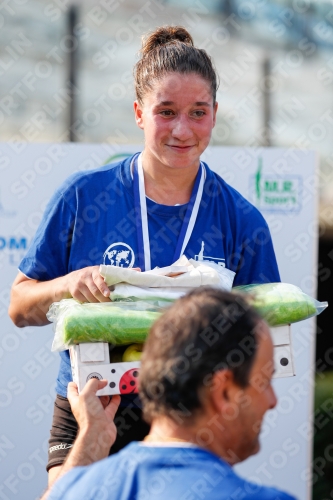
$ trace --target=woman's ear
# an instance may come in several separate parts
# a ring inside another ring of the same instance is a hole
[[[137,124],[139,128],[144,129],[143,120],[143,112],[141,104],[136,100],[135,102],[134,100],[134,109],[136,124]]]
[[[219,103],[215,102],[213,110],[213,127],[215,127],[216,121],[216,117],[218,108],[218,104]]]

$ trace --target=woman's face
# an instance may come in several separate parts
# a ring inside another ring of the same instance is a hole
[[[157,164],[177,169],[198,166],[200,156],[209,144],[211,133],[216,120],[217,103],[213,104],[213,100],[209,83],[196,73],[185,74],[177,73],[169,73],[153,83],[153,89],[146,94],[142,105],[135,101],[134,106],[136,121],[139,127],[144,130],[145,138],[145,156]]]

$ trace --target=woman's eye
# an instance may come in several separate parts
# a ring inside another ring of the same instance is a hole
[[[205,115],[205,112],[201,110],[196,110],[198,111],[194,111],[193,113],[195,117],[201,117]]]

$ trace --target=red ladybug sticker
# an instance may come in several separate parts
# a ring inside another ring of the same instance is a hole
[[[119,384],[120,394],[128,394],[137,393],[138,391],[138,376],[139,374],[138,369],[134,368],[129,370],[123,374],[120,380]]]

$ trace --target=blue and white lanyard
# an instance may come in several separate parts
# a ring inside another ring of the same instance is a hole
[[[142,152],[139,156],[134,158],[133,165],[133,182],[137,229],[138,251],[138,255],[139,265],[142,271],[146,271],[151,270],[150,243],[149,236],[146,199],[144,181],[144,177],[142,163]],[[172,262],[170,264],[178,260],[185,250],[192,233],[196,220],[202,197],[204,184],[206,176],[206,170],[204,164],[201,162],[200,166],[186,211],[178,239]]]

